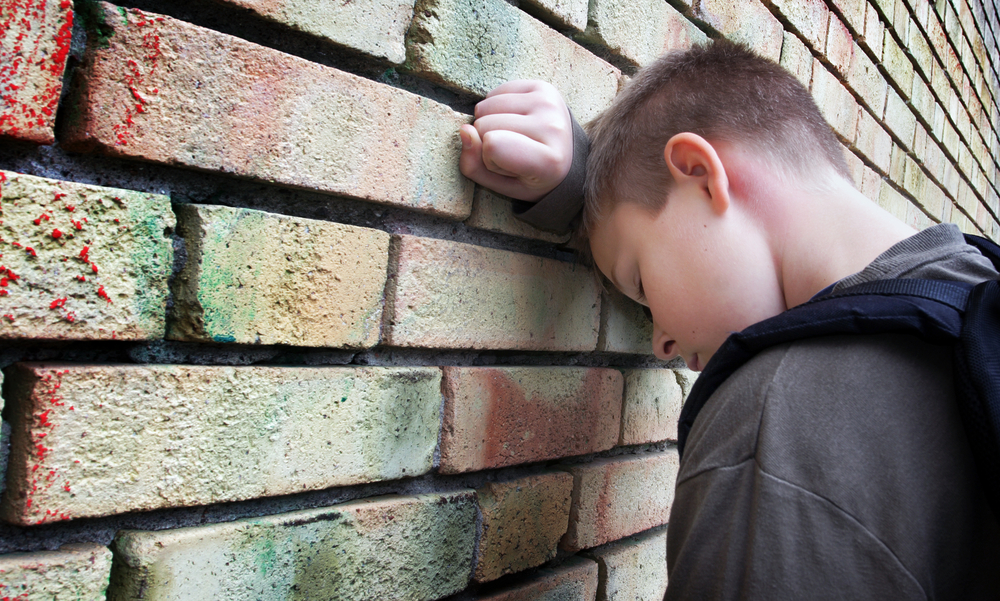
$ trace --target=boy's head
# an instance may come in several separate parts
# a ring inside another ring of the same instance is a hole
[[[622,292],[650,307],[654,321],[653,348],[661,359],[681,355],[692,369],[701,369],[730,333],[782,312],[786,307],[782,268],[776,262],[780,212],[770,207],[780,199],[796,198],[790,190],[812,188],[819,182],[850,180],[842,148],[805,88],[790,73],[739,44],[719,41],[681,53],[670,54],[642,70],[608,109],[590,125],[591,147],[588,163],[583,225],[597,266]]]

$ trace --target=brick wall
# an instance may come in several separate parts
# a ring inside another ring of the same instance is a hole
[[[744,41],[789,69],[809,87],[842,143],[858,189],[918,229],[943,221],[1000,240],[998,8],[988,0],[358,0],[350,3],[315,0],[123,0],[115,5],[83,0],[0,0],[0,409],[0,599],[543,599],[657,599],[666,587],[665,536],[676,469],[676,417],[694,374],[649,356],[649,327],[633,303],[602,289],[560,237],[516,222],[506,200],[474,186],[458,173],[458,129],[482,95],[509,78],[542,78],[559,87],[577,117],[587,121],[609,104],[625,78],[666,50],[721,36]]]

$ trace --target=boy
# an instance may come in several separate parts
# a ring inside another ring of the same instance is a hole
[[[714,393],[694,421],[682,459],[668,531],[669,599],[736,598],[964,598],[1000,598],[1000,529],[987,504],[956,407],[949,350],[901,334],[817,337],[772,347],[745,364]],[[841,147],[803,86],[778,66],[731,42],[722,41],[663,58],[639,72],[608,110],[592,123],[581,228],[600,271],[625,294],[650,308],[654,322],[653,351],[661,360],[679,356],[695,371],[707,364],[728,335],[829,291],[872,280],[892,278],[944,279],[975,283],[999,277],[989,261],[965,243],[956,226],[945,224],[917,233],[862,196],[850,182]],[[581,136],[554,89],[537,82],[512,82],[497,89],[477,107],[475,126],[462,126],[462,170],[467,176],[502,193],[537,203],[521,215],[552,229],[578,205]]]

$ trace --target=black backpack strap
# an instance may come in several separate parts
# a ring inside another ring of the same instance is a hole
[[[731,335],[714,355],[696,381],[682,409],[678,425],[678,450],[682,457],[687,436],[700,410],[715,391],[731,374],[761,351],[772,346],[802,339],[838,334],[906,333],[916,335],[929,343],[948,344],[957,340],[962,330],[962,317],[972,286],[964,283],[931,280],[897,279],[865,283],[812,300]]]

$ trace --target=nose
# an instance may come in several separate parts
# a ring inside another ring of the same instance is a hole
[[[652,339],[653,353],[657,358],[665,361],[673,358],[677,356],[679,352],[676,342],[672,339],[658,326],[654,323],[654,328]]]

